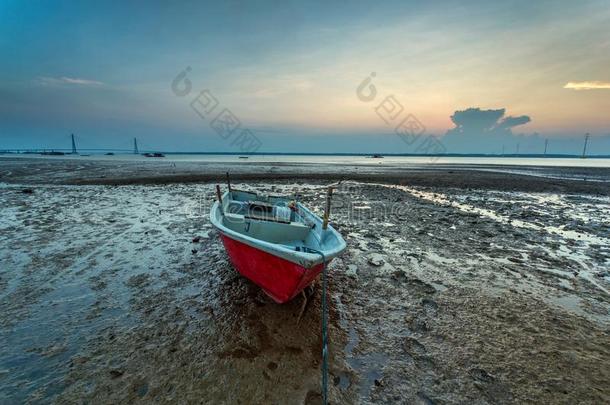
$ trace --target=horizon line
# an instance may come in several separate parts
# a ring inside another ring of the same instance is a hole
[[[159,153],[171,155],[218,155],[241,156],[263,156],[267,155],[284,156],[341,156],[410,157],[535,157],[558,158],[583,158],[582,154],[538,153],[452,153],[432,154],[410,153],[390,153],[374,152],[370,153],[332,152],[228,152],[224,151],[210,152],[199,151],[195,152],[177,151],[143,150],[136,154],[132,150],[122,149],[84,148],[80,151],[95,152],[95,151],[104,152],[116,152],[126,155],[142,155],[146,153]],[[71,148],[52,148],[47,149],[6,149],[0,150],[0,155],[22,154],[39,154],[45,152],[55,152],[72,151]],[[610,154],[592,154],[584,156],[584,158],[610,158]],[[65,153],[66,156],[75,155],[72,153]]]

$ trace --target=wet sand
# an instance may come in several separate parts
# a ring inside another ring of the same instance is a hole
[[[344,178],[335,194],[332,223],[345,236],[349,249],[329,269],[331,403],[606,403],[610,401],[610,272],[610,201],[607,184],[468,170],[404,170],[394,179],[394,169],[358,168],[366,178],[355,177],[352,167],[315,168],[307,172],[302,165],[275,168],[230,167],[236,186],[293,195],[320,213],[326,183]],[[1,158],[0,223],[0,402],[67,402],[320,403],[320,288],[316,288],[299,323],[300,298],[279,306],[234,271],[206,215],[214,198],[213,184],[202,181],[222,177],[227,168],[178,168],[169,180],[161,163],[150,164],[139,177],[131,165],[116,169],[97,162],[86,162],[81,170],[64,161],[10,162]],[[524,178],[538,186],[524,185]]]

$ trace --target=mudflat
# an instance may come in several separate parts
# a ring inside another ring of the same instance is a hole
[[[320,403],[320,286],[308,300],[303,318],[298,319],[303,298],[278,306],[232,268],[216,232],[211,229],[207,215],[215,197],[214,186],[229,170],[236,187],[294,196],[320,214],[327,184],[340,181],[334,194],[331,224],[344,235],[349,249],[329,267],[330,321],[330,398],[332,403],[610,403],[610,236],[609,169],[523,168],[440,166],[415,168],[342,165],[133,162],[112,163],[92,160],[1,158],[0,163],[0,395],[0,402],[42,401],[107,403],[132,401],[230,403]]]

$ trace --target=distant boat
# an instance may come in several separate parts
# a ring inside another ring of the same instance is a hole
[[[299,202],[291,201],[287,198],[258,195],[252,192],[231,190],[222,195],[217,187],[218,200],[211,209],[210,216],[211,223],[220,233],[221,238],[230,259],[238,272],[255,283],[277,303],[284,303],[290,300],[311,283],[329,262],[346,248],[346,244],[341,235],[324,220],[314,214]],[[330,203],[327,199],[327,219]]]
[[[370,157],[373,158],[382,158],[385,156],[378,154],[374,154]]]
[[[247,159],[250,157],[246,156],[239,156],[239,159]]]
[[[64,152],[54,151],[45,151],[40,153],[41,155],[50,156],[62,156],[66,154]]]
[[[113,156],[115,154],[111,152],[106,153],[105,155],[109,156]]]
[[[143,156],[148,157],[150,157],[161,158],[166,156],[162,153],[144,153]]]

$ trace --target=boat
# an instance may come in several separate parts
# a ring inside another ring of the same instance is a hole
[[[218,231],[231,262],[238,272],[256,284],[277,303],[288,302],[313,282],[323,269],[346,248],[346,243],[340,234],[328,223],[331,189],[327,198],[324,220],[317,216],[299,202],[280,196],[270,196],[260,195],[254,192],[231,189],[221,195],[220,189],[217,185],[217,200],[211,208],[210,217],[211,223]]]
[[[383,158],[384,156],[380,154],[374,154],[370,157],[373,158]]]
[[[162,153],[156,152],[154,153],[145,153],[142,155],[146,157],[150,157],[159,158],[164,157],[166,156]]]

